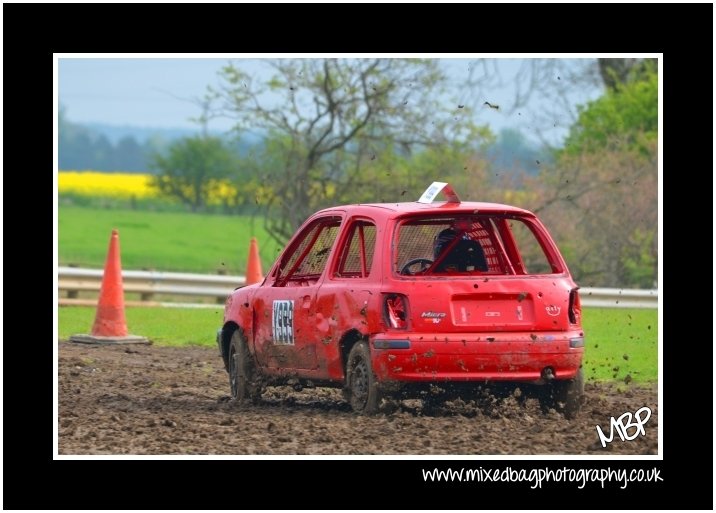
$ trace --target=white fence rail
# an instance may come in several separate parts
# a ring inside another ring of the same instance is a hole
[[[159,305],[154,300],[156,295],[160,295],[199,297],[215,299],[217,303],[223,303],[230,292],[236,288],[245,284],[245,276],[212,275],[148,271],[122,270],[123,287],[125,292],[136,293],[140,295],[140,301],[127,301],[127,305]],[[94,304],[97,300],[79,299],[79,292],[99,293],[103,274],[103,270],[69,267],[58,267],[58,287],[60,292],[59,305],[81,305]]]
[[[587,287],[579,289],[579,293],[582,305],[592,307],[629,308],[651,308],[656,309],[658,306],[658,290],[632,289],[602,288],[592,288]]]
[[[223,303],[229,293],[236,288],[245,284],[245,276],[212,275],[147,271],[123,270],[122,275],[125,292],[139,293],[141,301],[127,301],[127,304],[160,305],[154,301],[156,295],[199,297],[214,299],[218,303]],[[581,305],[593,307],[632,308],[658,308],[658,290],[648,290],[601,288],[580,288]],[[78,293],[83,291],[97,294],[100,288],[103,270],[68,267],[59,267],[58,273],[59,301],[61,305],[95,304],[96,300],[79,298]]]

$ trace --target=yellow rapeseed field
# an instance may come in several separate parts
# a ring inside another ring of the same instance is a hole
[[[145,174],[115,173],[108,173],[89,171],[60,171],[58,177],[58,190],[60,194],[69,193],[85,196],[123,198],[152,198],[158,196],[158,191],[149,184],[151,175]]]
[[[90,171],[60,171],[58,175],[58,194],[73,194],[90,197],[107,197],[121,199],[148,199],[160,197],[159,191],[151,183],[152,175],[146,174],[124,173],[113,173]],[[231,204],[238,200],[236,187],[227,181],[216,182],[212,180],[208,185],[209,195],[208,204],[213,205]],[[265,196],[265,191],[257,191],[256,194],[263,192]]]

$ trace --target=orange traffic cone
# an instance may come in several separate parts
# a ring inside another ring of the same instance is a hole
[[[250,246],[248,258],[245,284],[249,285],[263,281],[261,265],[256,238],[253,236],[250,242]]]
[[[100,292],[94,324],[90,335],[79,334],[70,336],[70,341],[75,342],[101,344],[118,344],[139,343],[148,344],[149,342],[146,338],[134,335],[128,335],[124,307],[124,298],[121,269],[120,253],[118,231],[114,229],[111,236]]]

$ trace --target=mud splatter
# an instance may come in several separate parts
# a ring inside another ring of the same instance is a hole
[[[518,391],[481,386],[467,397],[442,401],[412,399],[386,402],[383,413],[372,417],[358,417],[343,398],[340,389],[306,388],[299,392],[288,386],[267,388],[259,404],[236,404],[229,396],[228,378],[216,348],[175,348],[147,346],[126,353],[126,347],[99,347],[59,342],[59,453],[69,454],[457,454],[657,454],[658,421],[656,386],[647,387],[586,384],[586,402],[578,418],[568,421],[554,410],[544,413],[524,385]],[[610,417],[636,411],[644,405],[652,409],[652,416],[645,427],[646,435],[627,443],[617,439],[602,450],[595,426],[608,427]],[[356,422],[361,422],[360,436],[356,436]]]

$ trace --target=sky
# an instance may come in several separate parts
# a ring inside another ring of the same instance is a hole
[[[120,126],[132,126],[161,129],[174,128],[197,128],[189,119],[199,114],[199,109],[190,99],[202,97],[208,85],[217,83],[219,69],[232,60],[254,76],[265,76],[264,67],[258,59],[235,56],[223,58],[118,58],[93,56],[89,58],[71,55],[64,55],[58,58],[58,74],[57,79],[59,103],[64,109],[68,120],[77,123],[99,123]],[[475,110],[477,123],[488,124],[495,134],[505,127],[518,128],[529,137],[536,121],[527,113],[543,111],[548,100],[532,97],[524,108],[524,113],[503,108],[500,112],[487,108]],[[525,60],[524,58],[499,59],[497,66],[504,80],[501,84],[490,84],[481,91],[484,100],[496,105],[509,106],[514,99],[519,81],[513,80]],[[474,65],[474,58],[440,58],[441,63],[453,83],[461,83]],[[601,92],[600,88],[579,86],[570,89],[570,102],[575,110],[577,105],[599,96]],[[557,143],[566,133],[570,120],[562,119],[552,125],[547,139]],[[233,125],[229,119],[214,119],[208,126],[213,131],[226,131]],[[457,101],[471,94],[463,89],[455,94]]]

